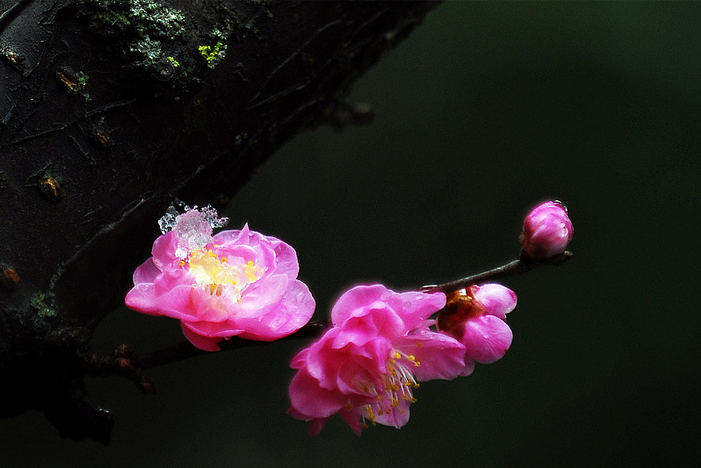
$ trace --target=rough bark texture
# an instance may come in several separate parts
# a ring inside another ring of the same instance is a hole
[[[0,5],[0,200],[4,222],[0,224],[0,376],[3,390],[0,414],[8,416],[34,408],[42,409],[65,437],[108,440],[112,422],[110,413],[93,405],[83,390],[81,356],[87,351],[91,334],[100,319],[123,299],[134,267],[147,255],[156,232],[154,221],[176,196],[194,203],[223,202],[245,182],[252,169],[300,129],[326,121],[340,125],[362,115],[342,102],[350,84],[407,34],[435,4],[431,2],[283,2],[203,0],[1,0]]]

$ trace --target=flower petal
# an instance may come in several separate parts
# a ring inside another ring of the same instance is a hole
[[[475,288],[474,295],[474,299],[484,307],[486,313],[493,315],[505,320],[507,314],[515,308],[517,303],[517,296],[512,290],[499,284],[493,283],[488,283]]]
[[[421,329],[403,338],[399,343],[398,349],[408,355],[413,355],[419,364],[414,370],[417,380],[423,381],[437,379],[451,380],[464,373],[465,361],[465,346],[452,337],[445,334],[431,331],[427,329]]]
[[[407,331],[402,318],[391,309],[383,302],[377,301],[369,305],[369,309],[361,312],[361,308],[356,310],[357,315],[351,316],[345,320],[343,327],[344,333],[342,336],[351,341],[357,345],[361,346],[370,341],[377,339],[378,336],[391,340],[395,339],[403,335]],[[339,338],[334,346],[344,345]]]
[[[178,242],[177,234],[173,231],[169,231],[155,240],[152,247],[152,254],[155,265],[162,271],[170,266],[175,262],[179,261],[175,254],[177,248]]]
[[[139,283],[134,286],[127,294],[125,298],[125,305],[130,308],[149,315],[161,315],[158,311],[157,298],[154,284],[150,283]]]
[[[218,338],[216,339],[226,338],[239,335],[244,331],[240,329],[228,322],[216,323],[205,321],[183,321],[183,325],[192,331],[192,332],[205,337]]]
[[[241,335],[242,338],[268,341],[281,338],[297,331],[309,321],[315,311],[315,302],[307,286],[299,280],[293,280],[286,290],[278,305],[267,312],[259,315],[254,318],[240,319],[233,319],[237,324],[247,331]]]
[[[276,272],[287,274],[290,278],[296,278],[299,273],[299,264],[296,252],[291,246],[275,238],[271,238],[276,257]]]
[[[141,283],[153,283],[155,279],[162,271],[158,268],[153,261],[153,258],[150,258],[135,269],[133,276],[133,281],[135,285]]]
[[[344,421],[346,422],[356,435],[361,436],[361,428],[362,428],[359,415],[357,409],[349,409],[345,408],[341,410],[340,409],[339,414]]]
[[[462,341],[467,350],[467,359],[471,359],[483,364],[492,363],[502,358],[510,346],[512,341],[513,336],[512,332],[506,323],[498,317],[491,315],[485,315],[466,321],[465,332]]]
[[[412,291],[401,293],[394,293],[386,297],[387,304],[394,310],[402,312],[401,316],[405,324],[405,329],[413,329],[423,326],[426,319],[446,305],[446,296],[443,292],[427,293]]]
[[[207,351],[220,351],[220,348],[217,343],[222,339],[218,337],[214,338],[200,335],[188,327],[188,325],[184,323],[181,323],[181,327],[184,335],[194,346],[200,349]]]
[[[289,392],[292,408],[299,413],[311,419],[318,418],[327,418],[339,411],[344,405],[344,398],[342,394],[321,388],[317,379],[314,379],[304,368],[299,370],[293,379],[289,388]]]
[[[398,405],[390,410],[380,415],[375,415],[375,422],[385,425],[397,428],[402,428],[409,420],[410,416],[409,407],[411,402],[400,398],[398,401]]]
[[[379,299],[389,290],[381,284],[375,284],[373,285],[364,285],[356,286],[345,292],[336,302],[331,311],[332,324],[341,324],[352,315],[359,310],[365,310],[366,306]]]

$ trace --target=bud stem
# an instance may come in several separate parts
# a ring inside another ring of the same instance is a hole
[[[469,287],[469,286],[499,279],[504,277],[513,276],[527,272],[536,267],[544,265],[559,265],[570,259],[573,255],[571,251],[566,251],[561,254],[542,260],[535,260],[531,258],[522,251],[520,258],[512,261],[501,266],[456,280],[437,285],[427,285],[420,288],[424,292],[441,292],[448,293]]]

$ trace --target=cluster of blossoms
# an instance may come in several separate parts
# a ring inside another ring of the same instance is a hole
[[[487,364],[501,359],[511,345],[513,335],[505,320],[518,302],[515,293],[501,284],[487,283],[445,292],[435,289],[397,293],[380,284],[356,286],[342,294],[331,311],[331,325],[320,338],[293,358],[291,365],[297,372],[290,385],[291,416],[312,422],[311,433],[318,433],[331,415],[339,414],[357,434],[370,423],[401,427],[409,421],[409,410],[420,382],[435,379],[449,380],[473,373],[476,363]],[[296,278],[299,270],[295,251],[284,242],[249,230],[247,224],[241,231],[222,231],[212,236],[213,227],[221,227],[226,220],[217,218],[216,212],[208,207],[199,210],[195,207],[180,214],[172,209],[160,222],[163,235],[154,242],[151,257],[134,272],[134,288],[127,294],[126,305],[146,314],[169,316],[180,320],[184,334],[195,347],[215,352],[221,339],[236,336],[248,339],[270,341],[292,334],[306,324],[313,314],[315,303],[307,287]],[[572,236],[572,226],[564,206],[556,202],[546,202],[533,209],[526,218],[521,239],[524,254],[535,261],[543,261],[563,253]]]
[[[298,371],[289,388],[291,404],[290,414],[296,418],[312,422],[310,433],[319,433],[328,417],[338,413],[357,434],[369,421],[399,428],[408,422],[410,404],[416,401],[413,392],[420,382],[435,379],[449,379],[472,374],[476,363],[489,364],[502,358],[512,343],[513,334],[506,322],[506,315],[516,307],[517,297],[513,291],[499,284],[487,283],[444,293],[411,292],[397,293],[381,285],[357,286],[343,294],[332,309],[332,326],[319,340],[293,357],[291,366]],[[541,261],[563,253],[572,236],[572,226],[564,206],[556,202],[547,202],[533,209],[526,218],[521,239],[525,254],[535,261]]]
[[[410,404],[416,401],[412,390],[419,387],[419,382],[435,379],[450,379],[473,372],[475,362],[493,362],[505,353],[511,342],[511,332],[502,319],[515,306],[516,298],[512,291],[498,285],[486,285],[475,295],[465,295],[463,299],[471,304],[468,311],[461,301],[455,301],[446,306],[446,295],[442,293],[407,292],[398,293],[379,285],[355,286],[339,298],[331,312],[332,327],[316,342],[296,355],[290,364],[299,371],[291,383],[289,391],[292,406],[290,414],[300,419],[312,421],[311,432],[316,434],[331,415],[338,413],[357,434],[368,422],[400,427],[408,422]],[[429,318],[437,312],[441,324],[443,311],[450,311],[450,325],[446,333],[430,329],[435,321]],[[485,318],[497,317],[503,328],[498,327]],[[461,311],[453,314],[455,307]]]

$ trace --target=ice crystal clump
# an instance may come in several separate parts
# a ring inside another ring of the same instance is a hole
[[[181,214],[175,206],[171,205],[167,210],[164,216],[159,219],[158,223],[163,235],[170,231],[176,231],[178,239],[178,246],[174,254],[179,258],[186,258],[189,252],[204,246],[211,241],[213,229],[225,226],[228,222],[228,217],[219,217],[216,209],[208,205],[198,209],[198,206],[190,207],[181,202],[177,205],[185,211]]]
[[[179,214],[178,210],[171,204],[166,211],[165,215],[161,217],[158,221],[158,223],[161,233],[164,234],[172,230],[176,223],[176,219]]]
[[[214,209],[211,205],[207,205],[199,209],[199,212],[204,214],[204,218],[209,224],[214,229],[223,227],[227,225],[229,221],[228,217],[218,217],[218,214],[215,208]],[[191,209],[193,210],[197,210],[197,206]],[[185,210],[188,210],[187,206]]]

